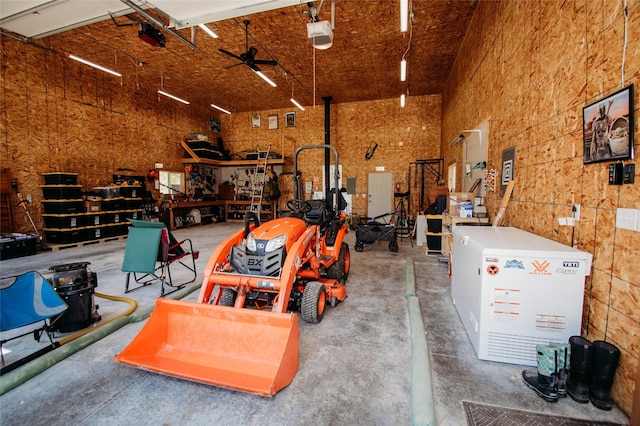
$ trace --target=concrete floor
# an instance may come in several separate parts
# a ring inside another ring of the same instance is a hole
[[[521,382],[521,370],[526,367],[478,360],[451,301],[447,265],[439,262],[437,256],[425,256],[422,247],[412,246],[407,239],[399,240],[399,252],[391,253],[385,242],[366,245],[361,253],[354,251],[355,232],[347,236],[351,249],[351,270],[348,282],[349,298],[335,308],[329,308],[321,324],[310,324],[300,321],[299,369],[291,385],[270,398],[209,386],[151,373],[116,363],[112,360],[138,333],[145,322],[129,324],[63,360],[0,397],[0,424],[5,425],[122,425],[126,424],[175,425],[220,424],[224,425],[273,424],[399,425],[411,423],[411,346],[405,294],[405,275],[407,259],[412,258],[415,264],[416,292],[419,298],[430,352],[435,410],[439,425],[466,425],[462,400],[561,416],[628,424],[629,420],[618,408],[608,413],[566,398],[555,404],[544,402]],[[5,277],[36,269],[49,277],[48,268],[57,264],[87,261],[98,277],[97,293],[134,298],[140,311],[151,307],[159,293],[158,284],[124,294],[125,274],[120,270],[126,241],[121,240],[0,261],[0,276]],[[199,283],[209,256],[220,241],[242,226],[238,222],[179,229],[173,233],[178,239],[191,238],[200,255],[197,265]],[[42,345],[27,336],[4,345],[13,352],[5,355],[8,363]],[[124,303],[96,297],[103,324],[129,308]],[[2,377],[0,383],[21,372],[17,370]],[[183,300],[196,301],[196,290]],[[1,333],[2,340],[19,330]],[[260,342],[256,342],[256,354],[260,354]],[[212,340],[216,336],[201,336]]]

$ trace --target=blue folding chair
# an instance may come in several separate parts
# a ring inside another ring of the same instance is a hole
[[[51,344],[45,351],[54,349],[60,345],[53,342],[54,323],[61,317],[68,307],[49,282],[39,273],[34,270],[17,276],[2,278],[0,285],[0,332],[8,331],[43,321],[43,325],[37,329],[9,338],[0,340],[0,353],[4,344],[12,340],[28,335],[33,334],[35,340],[39,342],[43,333],[47,335]],[[32,355],[12,364],[12,369],[35,357]],[[3,366],[2,373],[7,372],[3,352],[1,357]],[[42,350],[35,354],[41,354]]]
[[[129,229],[126,248],[122,267],[122,271],[127,273],[125,288],[126,293],[157,282],[161,282],[161,296],[177,290],[194,281],[197,277],[195,261],[199,255],[199,251],[194,251],[190,238],[178,242],[162,222],[152,222],[136,220],[130,220],[131,225]],[[189,272],[190,280],[179,284],[173,282],[171,271],[171,264],[179,264],[185,267]],[[137,286],[130,288],[131,273]],[[171,292],[165,293],[165,285],[173,288]]]

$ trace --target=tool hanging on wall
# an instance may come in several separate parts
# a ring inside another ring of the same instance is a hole
[[[37,236],[42,248],[44,248],[44,243],[40,234],[34,222],[27,206],[30,201],[24,199],[18,188],[18,183],[15,179],[11,181],[11,187],[14,191],[18,199],[17,205],[22,207],[24,212],[30,223],[34,231]]]
[[[365,153],[365,158],[366,160],[370,160],[373,156],[378,146],[378,144],[373,142],[369,145],[366,155]]]

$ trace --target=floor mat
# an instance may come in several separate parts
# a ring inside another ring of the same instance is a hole
[[[469,426],[519,426],[523,425],[530,426],[600,426],[623,426],[619,423],[603,422],[562,417],[518,410],[463,401],[463,404]]]

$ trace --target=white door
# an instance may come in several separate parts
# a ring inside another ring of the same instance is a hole
[[[393,200],[392,177],[392,173],[370,173],[368,176],[368,207],[367,216],[373,218],[392,212],[393,212]],[[384,218],[387,222],[392,218],[390,216]]]

